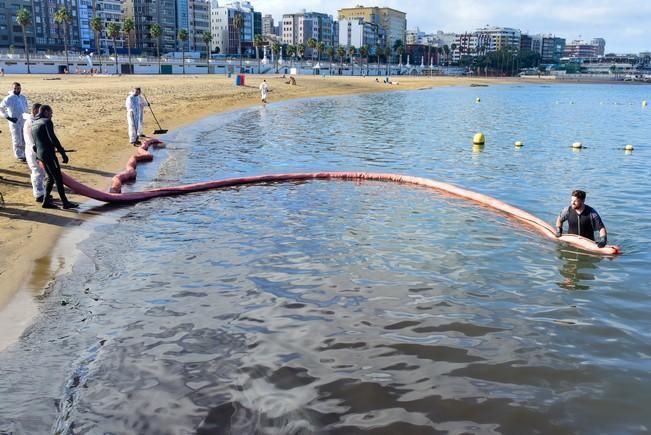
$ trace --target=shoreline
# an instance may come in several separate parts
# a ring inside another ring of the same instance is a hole
[[[0,81],[7,89],[13,81],[20,81],[30,103],[41,101],[53,105],[55,129],[65,148],[78,150],[70,155],[71,163],[62,169],[82,182],[103,190],[108,188],[112,176],[120,170],[134,151],[127,141],[124,101],[131,86],[141,86],[150,101],[162,126],[172,131],[213,115],[237,111],[259,104],[258,84],[265,78],[271,87],[270,103],[307,98],[418,90],[449,86],[492,85],[519,83],[549,83],[545,81],[438,77],[394,77],[399,84],[394,86],[375,82],[375,77],[341,77],[297,76],[297,86],[286,84],[287,79],[274,75],[248,75],[246,87],[234,87],[233,80],[222,76],[189,76],[175,77],[171,84],[168,76],[82,77],[66,76],[52,83],[63,86],[50,86],[48,76],[13,76]],[[0,155],[0,188],[5,198],[5,208],[0,208],[0,223],[5,230],[0,237],[0,278],[4,282],[0,294],[0,326],[5,332],[0,340],[0,351],[17,340],[38,312],[34,297],[44,294],[50,282],[69,265],[62,253],[70,253],[71,244],[66,241],[67,248],[60,248],[62,237],[72,229],[97,216],[92,210],[79,213],[61,210],[45,211],[32,199],[29,171],[24,164],[14,162],[8,135],[3,135],[3,151]],[[158,127],[147,110],[145,117],[146,134]],[[73,200],[84,202],[84,198],[73,194]],[[89,113],[103,116],[96,122]],[[71,108],[77,99],[79,106]]]

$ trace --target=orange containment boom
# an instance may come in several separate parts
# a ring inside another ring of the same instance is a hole
[[[154,141],[143,144],[144,150],[139,150],[138,154],[130,159],[126,170],[114,177],[110,193],[93,189],[78,182],[67,175],[63,174],[64,184],[78,194],[100,201],[111,203],[134,203],[158,197],[170,196],[242,185],[278,182],[337,179],[342,180],[361,181],[365,180],[398,183],[424,187],[457,197],[462,198],[504,213],[534,229],[547,238],[602,255],[617,255],[622,253],[618,246],[610,245],[601,248],[592,240],[576,235],[564,235],[557,238],[554,230],[550,224],[525,211],[486,195],[458,187],[454,185],[425,178],[387,173],[349,172],[324,172],[286,173],[226,179],[155,189],[139,192],[120,193],[122,182],[135,180],[135,165],[139,161],[152,159],[145,155],[147,146],[155,145]]]

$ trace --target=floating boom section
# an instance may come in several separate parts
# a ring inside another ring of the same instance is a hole
[[[617,255],[622,253],[618,246],[610,245],[601,248],[592,240],[576,235],[555,236],[555,231],[550,224],[531,214],[495,198],[450,184],[426,178],[387,173],[353,172],[321,172],[285,173],[224,179],[148,190],[140,192],[131,192],[121,193],[122,182],[135,181],[137,162],[151,160],[151,154],[147,152],[147,147],[156,144],[152,141],[144,144],[142,149],[130,159],[125,170],[112,179],[111,192],[103,192],[84,185],[63,173],[63,183],[76,193],[99,201],[111,203],[134,203],[159,197],[171,196],[223,188],[253,184],[317,180],[329,180],[370,181],[389,182],[424,187],[452,196],[462,198],[503,213],[517,220],[550,239],[580,248],[593,253],[604,255]]]

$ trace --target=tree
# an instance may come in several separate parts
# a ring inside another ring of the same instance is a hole
[[[182,59],[182,73],[185,74],[185,45],[188,39],[188,31],[184,29],[180,29],[178,33],[178,38],[181,43]]]
[[[256,54],[256,58],[258,65],[258,74],[262,73],[261,72],[260,60],[259,51],[259,47],[264,46],[266,42],[264,37],[263,36],[258,34],[254,36],[254,41],[253,41],[255,48]]]
[[[400,65],[402,65],[403,55],[405,51],[403,46],[398,46],[397,50],[396,48],[396,53],[399,57],[400,61]]]
[[[351,69],[351,76],[354,75],[354,57],[357,51],[355,47],[351,45],[348,49],[348,53],[350,57]]]
[[[303,44],[297,44],[296,49],[297,54],[299,58],[301,61],[302,62],[305,51],[305,45]]]
[[[326,47],[325,42],[321,41],[317,43],[317,61],[320,62],[321,58],[321,54],[325,51]]]
[[[392,58],[392,51],[391,46],[387,45],[384,50],[384,52],[386,63],[386,75],[389,75],[390,71],[390,65]]]
[[[449,60],[450,48],[447,44],[443,46],[443,50],[445,55],[446,61],[446,62],[449,66]]]
[[[208,74],[210,74],[210,61],[211,45],[213,37],[211,33],[206,31],[205,30],[202,34],[202,40],[206,46],[206,51],[207,49],[206,56],[208,69]]]
[[[116,40],[120,33],[121,27],[119,23],[115,22],[108,23],[107,32],[107,36],[112,39],[114,51],[115,60],[116,74],[119,74],[118,66],[118,62],[117,45]]]
[[[233,19],[233,27],[236,31],[238,43],[238,54],[240,58],[240,72],[242,72],[243,64],[243,59],[241,47],[241,43],[242,37],[241,33],[244,26],[244,16],[240,13],[236,13]]]
[[[314,38],[309,38],[307,42],[308,49],[309,47],[311,51],[312,62],[313,61],[314,63],[314,52],[317,47],[318,41]]]
[[[26,56],[27,66],[27,70],[28,74],[31,74],[30,66],[29,53],[26,34],[26,28],[31,22],[31,13],[27,9],[23,7],[17,11],[16,16],[16,21],[21,27],[23,35],[24,49]]]
[[[278,73],[278,57],[280,53],[281,49],[281,45],[277,42],[273,42],[271,49],[274,56],[274,58],[276,69],[276,73]]]
[[[359,50],[362,66],[362,75],[363,73],[363,64],[365,58],[366,60],[366,73],[368,76],[368,62],[369,50],[367,46],[363,45],[364,46],[361,46]]]
[[[101,55],[100,48],[100,36],[103,29],[103,24],[101,18],[96,16],[91,19],[90,24],[91,29],[95,32],[95,38],[96,52],[98,57],[99,69],[100,74],[102,71]]]
[[[340,67],[343,68],[343,60],[346,54],[346,51],[344,47],[340,46],[339,46],[336,51],[337,56],[339,56],[340,60]]]
[[[159,70],[159,74],[161,74],[161,68],[160,45],[160,38],[162,34],[162,30],[161,26],[157,23],[155,23],[151,25],[150,30],[150,34],[151,38],[155,40],[156,44],[157,53]]]
[[[375,48],[376,52],[377,70],[377,75],[379,75],[380,67],[380,57],[382,56],[383,52],[383,47],[379,44],[377,44]]]
[[[72,15],[66,8],[62,6],[56,11],[54,15],[54,19],[56,23],[63,26],[64,36],[64,46],[66,61],[66,70],[69,71],[68,48],[68,27],[73,19]]]
[[[326,53],[329,58],[331,66],[332,66],[333,60],[335,53],[335,49],[332,47],[330,46],[326,48]]]
[[[294,66],[294,64],[296,56],[296,46],[291,44],[287,46],[286,50],[286,54],[291,60],[291,66]]]
[[[122,29],[126,36],[128,55],[129,69],[130,73],[132,72],[131,51],[131,32],[133,32],[135,25],[134,20],[130,17],[124,18]]]

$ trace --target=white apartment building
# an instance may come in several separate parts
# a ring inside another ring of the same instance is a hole
[[[373,49],[379,42],[378,33],[378,26],[374,24],[366,22],[361,19],[345,19],[339,21],[339,38],[338,45],[344,47],[354,47],[359,48],[366,45],[369,49]]]
[[[210,32],[213,36],[212,43],[213,51],[218,47],[221,54],[238,54],[238,35],[233,23],[235,16],[239,14],[243,17],[243,27],[240,32],[242,51],[242,55],[252,50],[255,24],[255,12],[253,7],[249,1],[228,3],[220,6],[217,0],[211,0],[210,23]]]
[[[313,38],[320,42],[324,42],[328,46],[333,46],[333,27],[334,21],[332,16],[322,13],[304,11],[293,14],[284,14],[281,25],[281,37],[282,43],[294,45],[299,44],[306,44],[309,39]]]

